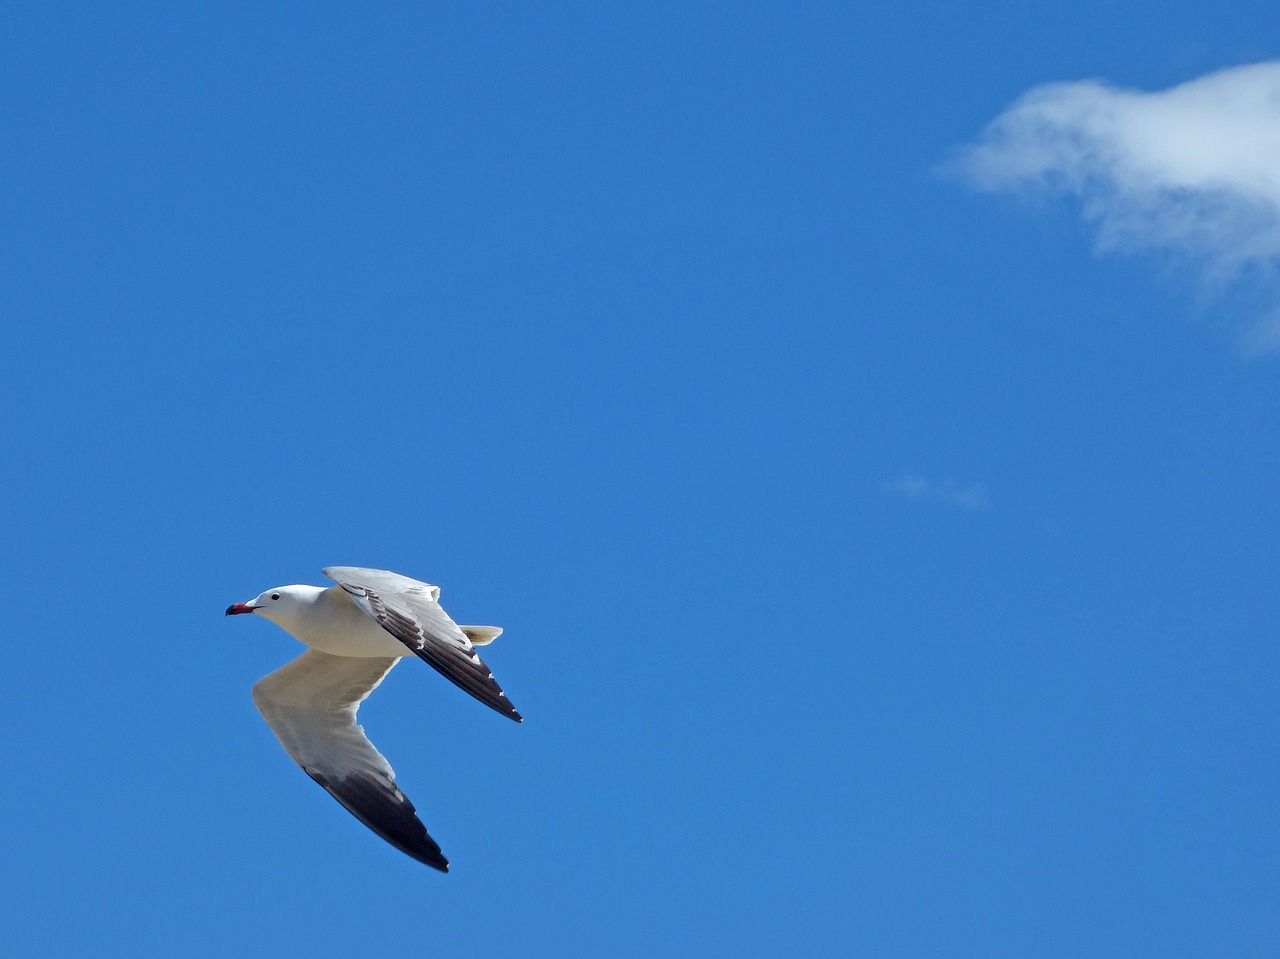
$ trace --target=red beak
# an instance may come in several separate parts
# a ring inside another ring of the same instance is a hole
[[[230,616],[240,614],[253,613],[256,607],[252,606],[247,603],[241,602],[233,604],[227,608],[225,615]]]

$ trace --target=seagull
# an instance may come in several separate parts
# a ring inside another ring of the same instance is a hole
[[[524,722],[474,648],[492,642],[503,630],[492,626],[458,626],[439,605],[440,588],[385,570],[333,566],[321,570],[336,586],[289,585],[267,590],[251,601],[231,604],[225,615],[254,614],[274,622],[308,647],[301,656],[259,680],[252,688],[254,702],[290,757],[359,820],[398,849],[425,864],[446,873],[450,865],[417,816],[415,807],[395,784],[395,772],[355,722],[359,705],[382,681],[398,660],[414,654],[481,702],[516,722]]]

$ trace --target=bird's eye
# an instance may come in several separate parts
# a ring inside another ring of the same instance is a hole
[[[278,600],[280,598],[278,593],[273,593],[270,598],[274,601]]]

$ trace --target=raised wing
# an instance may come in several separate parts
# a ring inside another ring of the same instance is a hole
[[[448,862],[417,816],[414,806],[396,785],[392,768],[366,737],[356,718],[358,707],[398,661],[393,658],[338,657],[310,648],[295,660],[258,681],[253,688],[253,700],[289,755],[319,784],[370,829],[408,855],[436,869],[448,872]]]
[[[327,567],[322,572],[347,592],[358,606],[417,655],[452,682],[488,706],[517,722],[523,720],[476,651],[472,642],[437,603],[439,588],[387,571],[350,567]]]

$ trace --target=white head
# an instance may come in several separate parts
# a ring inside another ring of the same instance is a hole
[[[325,591],[323,587],[304,585],[290,585],[278,587],[265,591],[251,601],[232,604],[226,611],[227,616],[251,613],[259,615],[287,628],[303,613],[312,606],[319,595]]]

